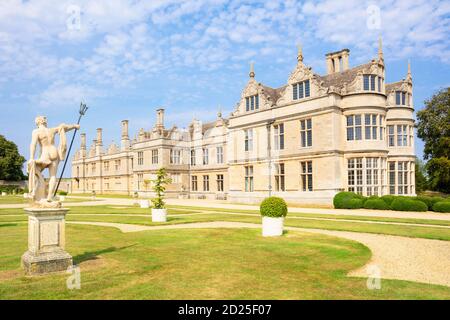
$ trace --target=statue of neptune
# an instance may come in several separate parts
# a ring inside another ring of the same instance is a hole
[[[58,202],[52,201],[56,186],[57,178],[57,171],[59,162],[64,160],[67,153],[66,132],[75,129],[79,129],[80,125],[70,125],[62,124],[53,128],[47,128],[47,118],[43,116],[39,116],[34,120],[38,128],[32,131],[32,140],[30,146],[30,160],[28,161],[27,170],[29,174],[29,181],[28,181],[30,197],[33,201],[33,206],[42,207],[59,207],[62,205]],[[49,186],[47,196],[46,191],[45,181],[42,173],[47,167],[49,171]],[[58,148],[54,145],[55,136],[58,132],[60,140]],[[40,147],[40,156],[35,160],[35,153],[38,143]]]

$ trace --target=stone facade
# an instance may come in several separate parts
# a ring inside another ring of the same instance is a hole
[[[256,203],[270,194],[280,196],[293,203],[307,203],[330,204],[333,196],[339,191],[348,190],[368,195],[400,194],[415,195],[414,166],[414,127],[411,71],[409,65],[405,79],[385,85],[385,66],[380,40],[378,56],[367,63],[349,68],[350,50],[346,49],[326,55],[327,75],[320,76],[304,64],[302,51],[299,47],[297,64],[287,80],[287,84],[279,88],[272,88],[257,82],[252,64],[248,82],[235,109],[227,119],[219,113],[215,121],[206,124],[194,119],[187,129],[164,128],[164,109],[157,109],[157,122],[151,131],[140,130],[134,139],[130,140],[128,132],[128,121],[122,121],[121,147],[114,144],[104,150],[102,140],[102,130],[98,129],[96,138],[90,148],[86,148],[86,136],[82,135],[81,145],[72,162],[72,190],[76,192],[119,193],[138,193],[151,195],[151,181],[157,168],[164,166],[173,180],[167,191],[169,197],[224,199],[236,202]]]

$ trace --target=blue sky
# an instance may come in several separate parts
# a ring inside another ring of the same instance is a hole
[[[35,116],[42,114],[48,116],[50,126],[75,121],[80,100],[84,100],[90,108],[82,124],[82,131],[87,133],[88,143],[92,141],[97,127],[104,127],[104,144],[120,140],[120,120],[130,119],[130,132],[133,136],[139,128],[151,129],[155,119],[155,108],[166,108],[166,125],[186,126],[194,117],[205,121],[214,119],[220,107],[225,115],[233,110],[248,79],[249,62],[255,61],[256,80],[277,88],[285,84],[296,63],[296,44],[302,42],[304,60],[316,73],[325,74],[325,53],[349,47],[351,67],[366,62],[377,55],[377,38],[382,35],[386,70],[386,82],[398,81],[406,76],[407,60],[411,60],[416,111],[423,107],[423,101],[439,89],[450,85],[450,2],[430,0],[404,1],[271,1],[249,1],[199,0],[195,1],[159,0],[148,1],[130,0],[86,1],[43,0],[37,1],[1,0],[0,5],[0,133],[17,143],[22,154],[28,158],[28,146]],[[417,140],[417,154],[422,157],[423,143]]]

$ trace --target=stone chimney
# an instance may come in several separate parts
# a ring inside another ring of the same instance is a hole
[[[129,131],[128,125],[129,121],[127,120],[122,120],[121,125],[122,125],[121,142],[121,151],[127,150],[130,146]]]
[[[103,145],[102,138],[102,128],[97,128],[97,132],[96,147],[96,154],[97,156],[102,154],[102,149]]]
[[[86,135],[87,134],[83,133],[80,135],[81,139],[80,151],[79,155],[83,158],[86,157]]]
[[[161,129],[164,128],[164,109],[162,108],[158,109],[156,111],[157,118],[156,119],[156,127]]]
[[[349,49],[343,49],[343,50],[336,52],[328,53],[326,54],[327,74],[331,74],[337,72],[341,72],[349,69]]]

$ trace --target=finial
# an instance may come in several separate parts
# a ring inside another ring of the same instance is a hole
[[[382,38],[380,34],[378,44],[378,56],[379,60],[382,60],[383,58],[382,41]]]
[[[222,118],[222,109],[221,105],[219,105],[219,109],[217,115],[218,118]]]
[[[250,69],[249,76],[250,78],[254,78],[255,77],[254,66],[254,62],[251,62],[250,65]]]
[[[409,60],[408,58],[408,65],[407,76],[407,80],[412,81],[411,68],[410,58]]]
[[[302,46],[300,43],[297,45],[298,49],[298,54],[297,58],[298,62],[302,62],[303,61]]]

